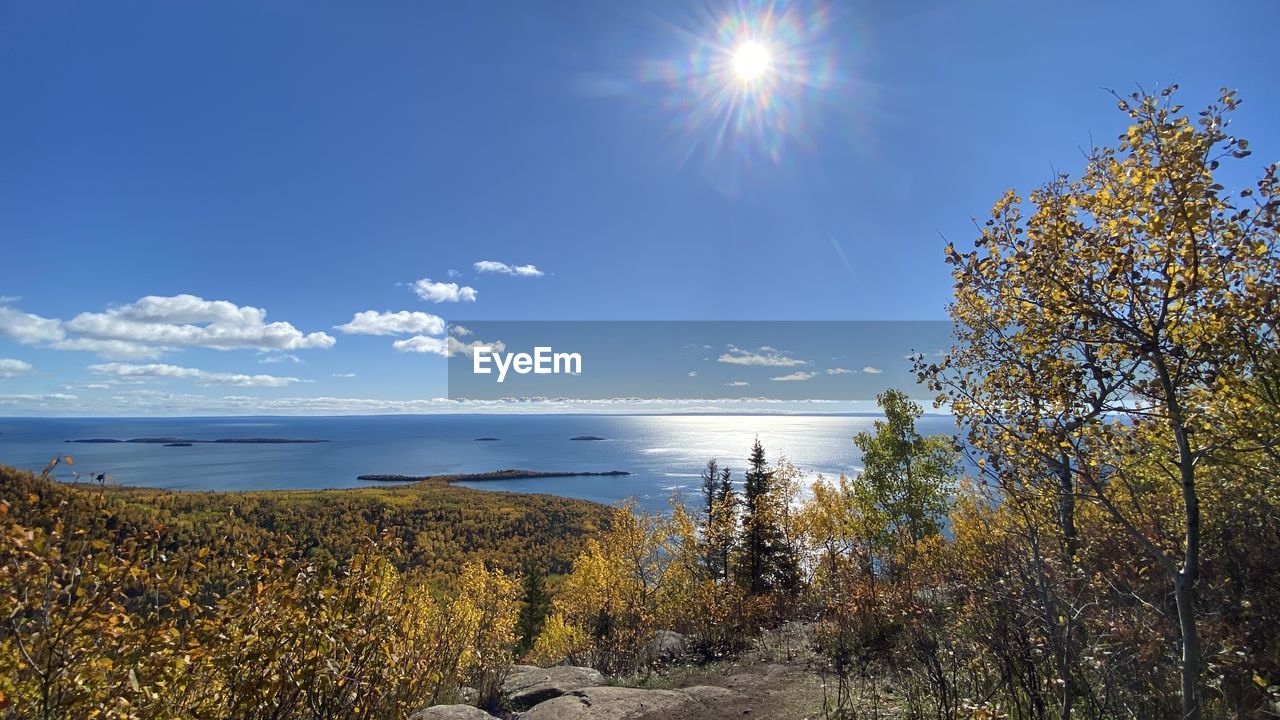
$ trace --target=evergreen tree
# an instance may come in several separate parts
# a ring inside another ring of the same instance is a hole
[[[757,437],[748,460],[749,467],[744,477],[742,536],[741,558],[738,570],[739,582],[753,594],[759,594],[775,589],[788,589],[794,584],[790,581],[795,575],[795,558],[786,546],[779,523],[782,514],[778,506],[779,501],[772,487],[772,472],[769,468],[763,447]]]
[[[719,468],[717,460],[711,459],[702,473],[702,516],[699,522],[701,544],[700,553],[706,577],[718,582],[728,577],[730,557],[737,533],[736,512],[736,498],[732,487],[731,474],[729,468]]]
[[[737,508],[738,502],[732,485],[730,468],[721,468],[716,524],[715,543],[718,553],[717,566],[720,571],[717,580],[726,580],[729,576],[731,556],[737,532]]]
[[[719,498],[720,473],[717,459],[712,459],[707,462],[706,468],[701,473],[702,485],[703,511],[705,521],[709,525],[712,521]]]
[[[708,577],[718,579],[723,576],[723,566],[720,562],[720,555],[717,542],[718,518],[720,503],[720,471],[717,459],[710,459],[701,474],[702,484],[702,497],[703,501],[701,525],[702,549],[702,561]]]
[[[551,609],[551,596],[546,592],[544,575],[536,568],[530,567],[524,575],[523,582],[523,605],[518,616],[516,628],[518,635],[517,654],[522,655],[529,651],[537,637],[541,632]]]

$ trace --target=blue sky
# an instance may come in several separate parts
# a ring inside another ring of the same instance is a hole
[[[176,2],[71,3],[0,1],[0,297],[0,415],[424,411],[445,393],[445,361],[433,352],[434,320],[941,319],[950,289],[941,238],[968,241],[971,224],[1008,187],[1026,188],[1081,165],[1081,147],[1115,138],[1125,122],[1103,89],[1180,83],[1187,107],[1206,104],[1222,84],[1241,90],[1237,129],[1255,152],[1240,168],[1245,179],[1280,154],[1280,106],[1272,59],[1280,6],[1272,2],[1219,4],[1207,23],[1203,3],[856,2],[823,4],[553,1],[448,3]],[[747,91],[722,65],[741,37],[733,21],[743,18],[774,54],[769,72]],[[721,103],[750,92],[747,116],[726,114]]]
[[[768,409],[783,401],[785,411],[873,411],[875,395],[890,387],[915,388],[917,376],[912,362],[918,355],[936,362],[950,342],[951,323],[943,321],[485,321],[449,324],[455,351],[449,356],[449,398],[497,401],[526,398],[622,403],[638,408],[677,399],[679,409],[717,410],[717,399],[732,406]],[[531,356],[522,369],[514,363],[520,354]],[[541,369],[534,368],[541,346]],[[488,348],[477,356],[476,346]]]

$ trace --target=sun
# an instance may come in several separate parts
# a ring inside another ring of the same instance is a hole
[[[767,46],[754,40],[742,42],[733,53],[732,60],[732,65],[734,73],[740,81],[751,82],[760,78],[769,70],[772,63],[772,54]]]

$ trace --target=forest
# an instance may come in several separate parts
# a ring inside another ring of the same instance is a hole
[[[297,493],[198,494],[66,485],[7,469],[0,476],[0,712],[12,718],[400,718],[472,686],[485,704],[512,661],[588,664],[615,676],[644,671],[644,645],[657,629],[688,634],[705,662],[735,655],[767,628],[794,621],[808,625],[828,695],[827,717],[868,717],[867,698],[893,695],[895,716],[909,718],[1263,718],[1280,716],[1280,266],[1280,182],[1273,164],[1247,185],[1228,189],[1221,180],[1248,173],[1249,144],[1227,128],[1241,100],[1229,91],[1196,115],[1176,103],[1176,88],[1115,98],[1131,127],[1111,145],[1090,148],[1079,176],[1061,175],[1024,195],[1009,191],[977,225],[971,248],[945,247],[953,281],[953,347],[913,358],[920,387],[885,391],[878,398],[884,418],[851,441],[862,468],[856,475],[806,480],[801,470],[755,443],[739,476],[709,459],[698,498],[679,498],[662,515],[546,497],[479,493],[429,481],[408,487]],[[921,436],[914,426],[927,407],[911,397],[925,395],[957,420],[956,437]]]

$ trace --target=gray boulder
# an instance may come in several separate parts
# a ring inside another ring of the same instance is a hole
[[[513,667],[502,686],[503,693],[512,707],[518,709],[528,708],[549,699],[583,688],[604,684],[604,675],[591,668],[572,666],[560,666],[545,668],[518,665]]]
[[[657,630],[643,649],[641,653],[641,661],[646,664],[676,660],[686,656],[688,643],[686,636],[676,632],[667,630]]]
[[[589,687],[548,700],[519,715],[519,720],[638,720],[657,714],[694,718],[703,710],[725,702],[742,698],[741,694],[722,688],[706,686],[697,686],[678,690],[652,690],[618,687]]]
[[[519,716],[519,720],[632,720],[652,713],[676,711],[693,702],[687,695],[667,690],[648,690],[618,687],[590,687],[542,702]]]
[[[410,720],[496,720],[492,715],[475,707],[467,705],[438,705],[421,709],[410,715]]]

